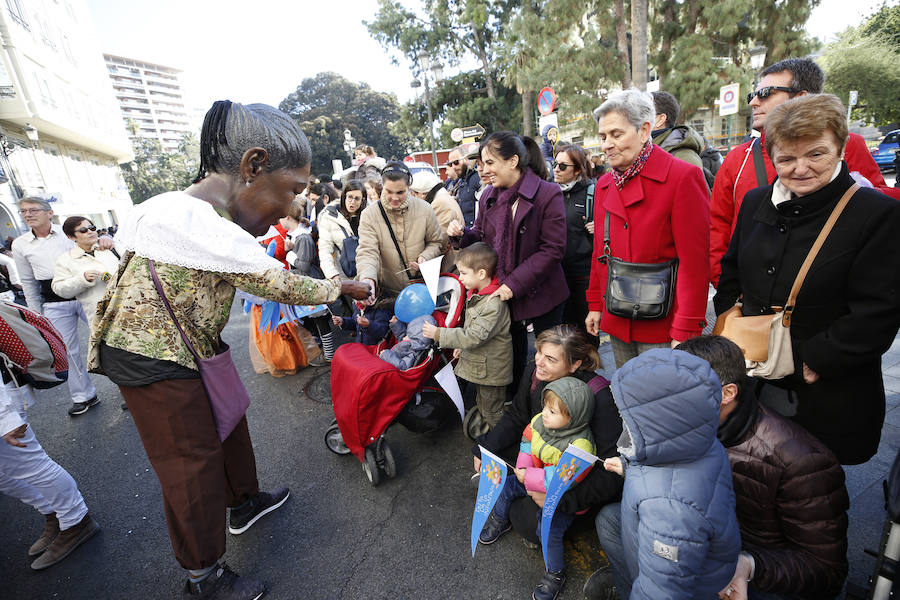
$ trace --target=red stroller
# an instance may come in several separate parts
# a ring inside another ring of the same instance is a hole
[[[325,434],[326,447],[338,454],[354,454],[362,463],[363,470],[372,485],[378,485],[382,472],[390,478],[396,476],[396,465],[383,433],[433,374],[440,368],[444,355],[432,348],[409,370],[401,371],[378,357],[380,352],[393,346],[397,342],[392,335],[389,341],[384,341],[375,346],[352,343],[341,345],[334,354],[331,369],[331,383],[333,407],[336,418]],[[454,327],[459,326],[465,301],[465,287],[455,275],[444,273],[439,277],[437,309],[432,313],[439,326]]]

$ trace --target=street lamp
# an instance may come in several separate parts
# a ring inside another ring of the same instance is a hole
[[[437,159],[435,138],[434,135],[434,122],[430,102],[430,94],[429,77],[428,73],[430,70],[436,84],[442,79],[442,65],[439,63],[432,63],[430,55],[426,52],[422,50],[417,57],[416,62],[418,69],[418,75],[421,76],[424,86],[424,96],[427,112],[429,136],[433,166],[438,173],[440,172]],[[418,77],[412,87],[414,88],[418,87]]]
[[[765,64],[767,49],[765,46],[759,45],[749,50],[749,58],[751,67],[754,71],[754,89],[757,82],[757,73],[762,69]]]
[[[353,152],[355,147],[356,141],[353,137],[352,133],[349,129],[345,129],[343,133],[344,141],[343,147],[345,151],[349,155],[351,167],[353,164],[354,157]]]
[[[37,129],[29,123],[26,123],[24,127],[24,132],[28,140],[32,142],[32,146],[36,148],[39,138]]]

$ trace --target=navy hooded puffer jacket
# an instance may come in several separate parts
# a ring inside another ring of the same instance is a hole
[[[713,598],[732,580],[741,546],[729,460],[725,450],[716,437],[722,386],[707,361],[679,350],[653,349],[624,364],[613,377],[612,391],[624,424],[631,436],[632,446],[621,451],[628,459],[622,503],[622,536],[625,558],[633,582],[631,599],[676,599]]]

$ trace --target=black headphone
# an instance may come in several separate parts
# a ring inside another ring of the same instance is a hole
[[[384,174],[394,172],[401,173],[404,175],[408,186],[412,186],[413,176],[406,164],[400,161],[389,161],[381,171],[382,178],[384,179]]]

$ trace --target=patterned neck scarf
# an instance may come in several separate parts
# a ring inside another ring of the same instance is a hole
[[[617,189],[621,191],[626,183],[640,173],[652,151],[653,144],[649,138],[634,161],[623,173],[615,169],[612,170],[612,176]]]

